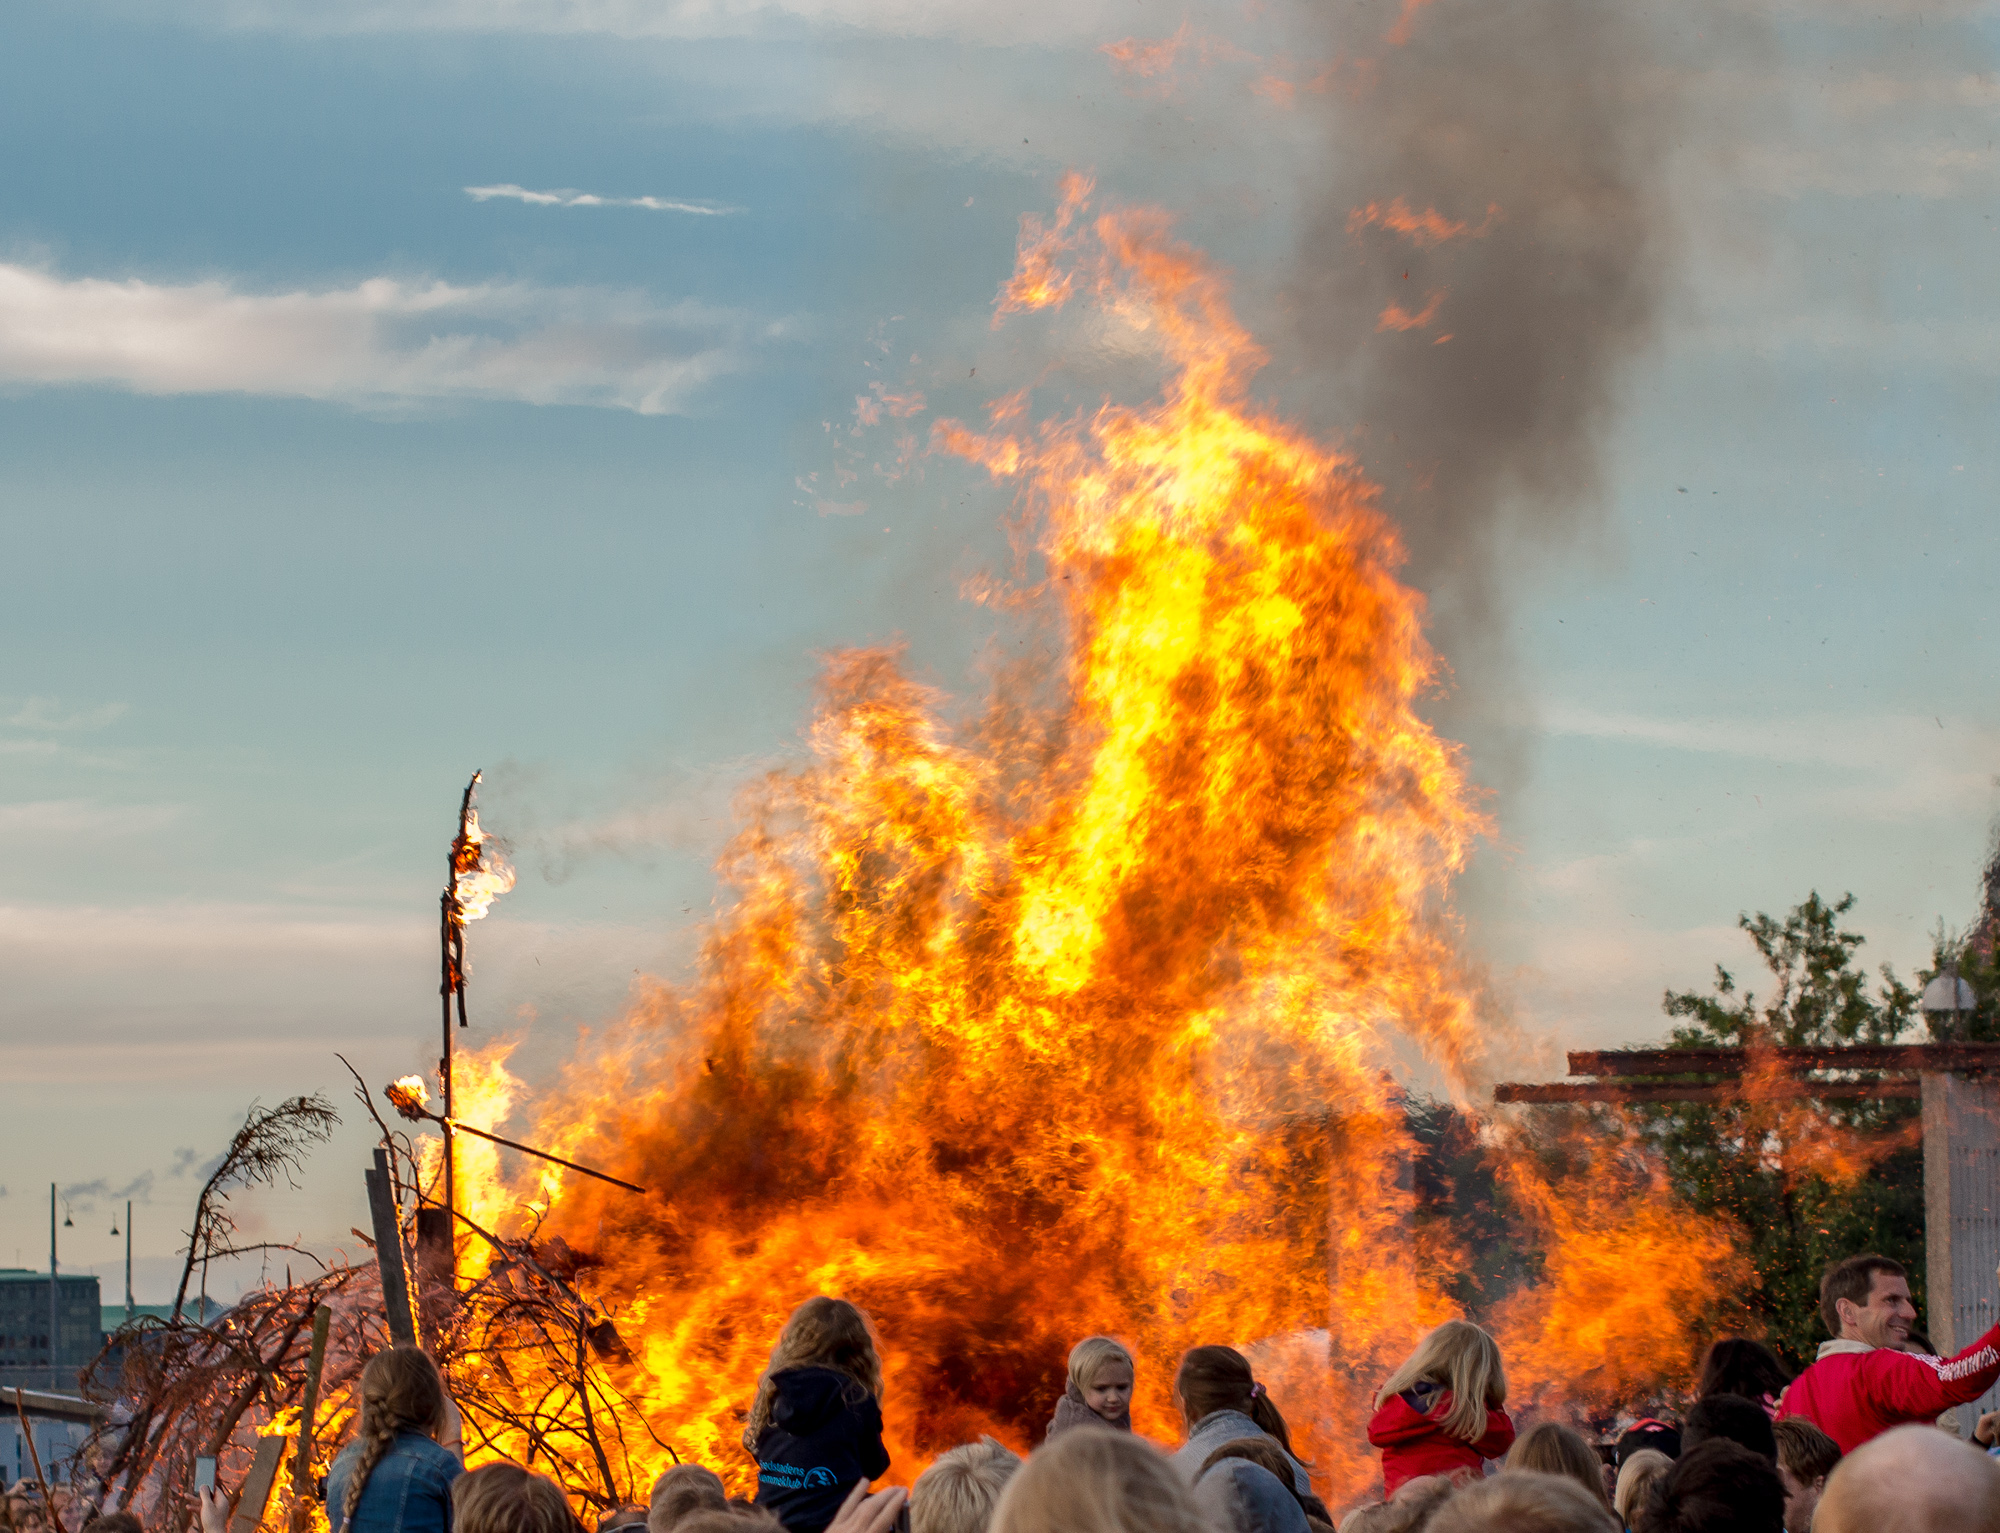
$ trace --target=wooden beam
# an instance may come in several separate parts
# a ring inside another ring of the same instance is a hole
[[[1737,1075],[1774,1064],[1787,1073],[1828,1070],[1851,1071],[2000,1071],[2000,1044],[1952,1043],[1919,1045],[1861,1045],[1842,1047],[1780,1047],[1765,1049],[1667,1049],[1570,1052],[1566,1058],[1571,1076],[1621,1077],[1675,1075]]]
[[[1494,1100],[1499,1103],[1606,1103],[1733,1102],[1753,1099],[1741,1084],[1680,1084],[1669,1082],[1618,1083],[1614,1082],[1556,1082],[1531,1084],[1509,1083],[1494,1087]],[[1764,1084],[1755,1089],[1755,1100],[1805,1100],[1914,1099],[1921,1093],[1918,1080],[1886,1080],[1871,1082],[1833,1082],[1789,1081]]]
[[[253,1463],[228,1526],[228,1533],[253,1533],[260,1524],[267,1508],[278,1467],[288,1440],[285,1436],[262,1436],[257,1439],[257,1447]]]

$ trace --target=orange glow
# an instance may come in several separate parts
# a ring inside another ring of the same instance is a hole
[[[1412,36],[1418,14],[1431,0],[1403,0],[1401,10],[1396,21],[1384,39],[1392,46],[1400,47],[1406,45]]]
[[[1427,302],[1421,311],[1413,314],[1392,301],[1378,318],[1377,332],[1396,331],[1405,332],[1427,326],[1437,313],[1446,295],[1446,291],[1441,289],[1430,294]]]
[[[1434,208],[1426,208],[1419,212],[1411,209],[1404,198],[1397,196],[1386,204],[1371,202],[1350,212],[1346,229],[1355,234],[1368,227],[1378,227],[1403,236],[1419,247],[1441,244],[1461,235],[1480,238],[1500,215],[1498,204],[1489,205],[1485,219],[1476,228],[1461,220],[1448,219]]]
[[[1633,1144],[1620,1144],[1614,1128],[1608,1145],[1595,1145],[1587,1167],[1554,1184],[1521,1162],[1513,1166],[1509,1187],[1533,1212],[1542,1229],[1544,1267],[1541,1281],[1502,1301],[1492,1327],[1506,1355],[1512,1399],[1607,1407],[1641,1398],[1664,1385],[1691,1387],[1699,1353],[1728,1295],[1747,1291],[1756,1281],[1729,1222],[1696,1214],[1671,1201],[1657,1162]]]
[[[1027,583],[998,591],[1003,609],[1044,625],[1052,659],[995,666],[990,696],[961,706],[909,677],[896,650],[849,650],[827,659],[802,763],[751,783],[720,872],[736,891],[684,986],[654,985],[533,1104],[524,1138],[659,1189],[642,1199],[540,1164],[505,1182],[492,1148],[459,1139],[458,1184],[471,1217],[506,1235],[534,1226],[591,1257],[590,1284],[635,1355],[617,1376],[659,1436],[747,1493],[755,1470],[738,1439],[757,1375],[789,1310],[816,1291],[848,1296],[872,1313],[884,1344],[890,1479],[907,1484],[936,1452],[986,1432],[1026,1449],[1052,1410],[1070,1343],[1093,1331],[1124,1337],[1139,1360],[1134,1426],[1163,1443],[1182,1434],[1168,1391],[1179,1352],[1208,1341],[1250,1348],[1325,1493],[1338,1498],[1376,1478],[1363,1431],[1371,1393],[1426,1326],[1453,1313],[1442,1293],[1461,1255],[1414,1225],[1410,1140],[1393,1074],[1419,1061],[1469,1095],[1486,1042],[1457,964],[1447,885],[1485,826],[1458,754],[1418,711],[1441,678],[1418,595],[1395,578],[1403,548],[1353,461],[1255,406],[1248,387],[1265,356],[1233,316],[1224,279],[1147,209],[1091,213],[1092,183],[1072,174],[1053,217],[1023,219],[1017,268],[998,298],[1001,319],[1076,307],[1125,354],[1156,359],[1161,391],[1147,404],[1048,414],[1011,395],[979,426],[940,421],[932,442],[1018,487]],[[1605,1261],[1659,1260],[1671,1278],[1716,1254],[1714,1233],[1622,1206],[1589,1213],[1553,1197],[1536,1204],[1551,1232],[1554,1301],[1520,1306],[1514,1333],[1532,1358],[1555,1357],[1551,1318]],[[467,1121],[498,1128],[524,1098],[501,1049],[461,1056],[457,1104]],[[1682,1341],[1648,1276],[1658,1337],[1633,1369]],[[1636,1243],[1595,1259],[1588,1247],[1608,1235]]]

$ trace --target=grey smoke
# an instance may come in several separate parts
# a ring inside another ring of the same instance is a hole
[[[1339,63],[1312,99],[1325,115],[1326,151],[1291,295],[1308,374],[1332,385],[1323,401],[1378,483],[1410,546],[1409,578],[1432,597],[1432,634],[1474,701],[1454,704],[1455,727],[1480,735],[1512,688],[1503,630],[1511,578],[1532,554],[1598,544],[1605,521],[1604,439],[1618,412],[1625,369],[1654,336],[1680,243],[1665,164],[1685,115],[1686,69],[1676,66],[1674,37],[1626,0],[1433,0],[1412,14],[1406,43],[1389,44],[1401,7],[1394,3],[1316,7],[1308,48]],[[1458,236],[1422,244],[1380,227],[1350,228],[1354,209],[1394,199],[1468,227]],[[1435,299],[1435,312],[1421,328],[1380,331],[1378,318],[1392,304],[1415,316]],[[1693,32],[1711,17],[1702,6],[1677,12],[1678,26]],[[1480,774],[1496,787],[1490,750]]]

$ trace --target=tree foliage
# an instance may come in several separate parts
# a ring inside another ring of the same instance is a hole
[[[1723,1102],[1664,1104],[1633,1109],[1664,1157],[1677,1193],[1697,1212],[1729,1214],[1740,1223],[1761,1284],[1749,1307],[1770,1341],[1797,1367],[1811,1360],[1825,1333],[1817,1311],[1818,1277],[1827,1263],[1862,1250],[1879,1251],[1907,1264],[1921,1306],[1924,1238],[1919,1106],[1914,1100],[1787,1100],[1760,1095],[1753,1082],[1740,1096]],[[1711,992],[1666,992],[1662,1010],[1677,1020],[1668,1047],[1840,1046],[1894,1042],[1911,1028],[1918,996],[1885,964],[1873,980],[1855,959],[1865,939],[1840,924],[1855,902],[1851,893],[1830,904],[1815,891],[1780,920],[1762,912],[1738,917],[1770,979],[1761,998],[1720,965]]]

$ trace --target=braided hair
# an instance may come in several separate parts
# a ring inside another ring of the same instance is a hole
[[[435,1437],[447,1421],[447,1407],[443,1380],[429,1355],[414,1347],[394,1347],[378,1352],[366,1365],[360,1378],[360,1407],[357,1438],[361,1446],[359,1457],[345,1487],[341,1508],[343,1526],[349,1524],[374,1468],[394,1444],[399,1432],[414,1431]]]

